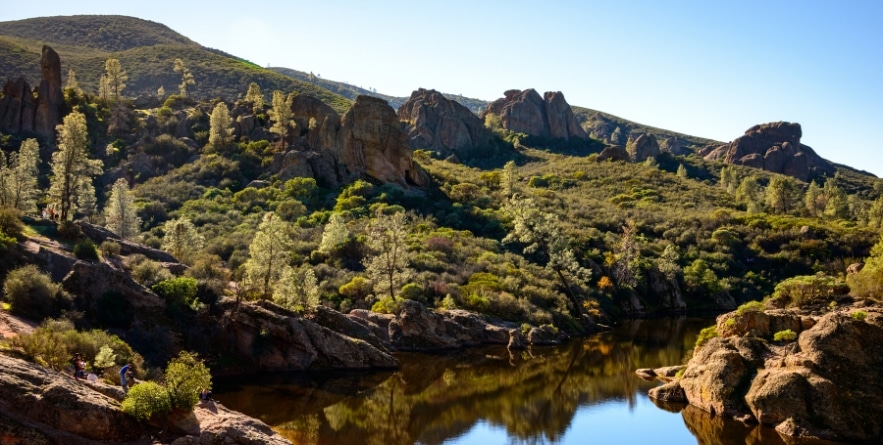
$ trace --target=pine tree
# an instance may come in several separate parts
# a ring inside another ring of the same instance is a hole
[[[209,145],[216,149],[227,147],[233,142],[233,136],[232,119],[226,106],[223,102],[219,102],[213,110],[210,119],[210,124]]]
[[[755,213],[761,211],[763,207],[762,202],[762,192],[757,177],[753,175],[743,178],[736,190],[735,195],[736,201],[746,206],[748,213]]]
[[[504,196],[508,199],[517,193],[518,171],[515,162],[510,160],[504,165],[501,179],[503,192]]]
[[[273,292],[273,301],[282,306],[297,312],[301,312],[314,309],[319,303],[319,297],[320,291],[314,271],[310,268],[305,267],[298,270],[286,265]]]
[[[49,194],[50,200],[57,204],[61,220],[67,220],[77,209],[77,204],[83,204],[89,201],[89,197],[84,195],[91,194],[94,201],[94,189],[91,183],[93,177],[101,173],[101,161],[89,159],[88,148],[88,138],[85,115],[75,110],[64,118],[62,124],[56,127],[59,137],[59,150],[52,154],[51,173]]]
[[[246,286],[263,299],[271,298],[274,288],[280,278],[285,267],[289,265],[291,251],[293,247],[286,223],[273,213],[268,211],[264,216],[262,221],[249,248],[249,258],[244,265],[245,271],[244,279]]]
[[[397,292],[412,273],[408,256],[406,240],[409,233],[409,219],[404,212],[397,212],[391,215],[380,213],[372,219],[367,229],[368,237],[367,244],[374,253],[363,260],[367,274],[374,284],[375,293],[388,293],[390,298],[395,298]]]
[[[257,83],[253,82],[250,84],[245,97],[245,101],[251,103],[253,111],[256,114],[262,111],[264,106],[264,99],[263,94],[260,87]]]
[[[771,179],[765,192],[765,200],[767,207],[777,213],[783,214],[792,211],[799,201],[799,189],[797,183],[793,178],[782,175],[774,175]]]
[[[287,138],[290,132],[290,128],[294,126],[292,109],[293,97],[292,95],[285,96],[282,92],[277,90],[273,92],[272,107],[269,111],[270,119],[274,122],[269,131],[280,136],[283,146],[286,146]]]
[[[78,94],[83,94],[78,82],[75,71],[71,68],[68,73],[66,85],[66,89],[76,92]]]
[[[828,178],[825,183],[823,190],[826,200],[825,206],[823,212],[825,216],[832,218],[848,218],[850,215],[848,198],[843,189],[838,186],[835,178]]]
[[[679,166],[676,173],[677,176],[684,179],[688,179],[688,172],[686,168],[683,164],[679,164]]]
[[[193,258],[204,246],[204,237],[200,235],[190,219],[184,217],[179,218],[167,221],[163,226],[163,234],[162,249],[170,253],[177,259],[188,265]]]
[[[27,139],[22,142],[18,152],[11,152],[7,160],[0,149],[0,205],[15,208],[27,212],[34,212],[36,208],[35,204],[39,191],[37,182],[39,159],[39,145],[36,139]]]
[[[134,194],[130,191],[128,183],[125,179],[120,178],[113,184],[105,210],[106,228],[126,240],[135,238],[140,232],[141,219],[137,215]]]
[[[126,86],[128,79],[126,72],[122,67],[118,59],[110,58],[105,62],[105,74],[107,93],[108,98],[115,102],[119,100],[122,95],[122,91]]]
[[[343,217],[338,213],[333,213],[330,217],[328,222],[324,229],[322,239],[318,249],[321,252],[326,253],[330,253],[340,246],[347,242],[350,236],[350,233],[347,228]]]
[[[804,204],[810,216],[816,217],[822,214],[825,208],[826,202],[826,198],[821,189],[814,181],[811,181],[804,196]]]
[[[182,77],[182,81],[179,87],[179,91],[181,95],[185,97],[189,97],[190,87],[196,85],[194,77],[189,69],[185,65],[183,61],[178,57],[174,62],[174,72],[181,73]]]

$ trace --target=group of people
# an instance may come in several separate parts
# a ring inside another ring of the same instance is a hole
[[[55,210],[55,204],[50,204],[43,208],[42,213],[42,219],[48,219],[54,221],[58,221],[60,218],[60,213]]]
[[[73,369],[73,377],[78,381],[81,379],[87,379],[86,368],[86,363],[79,352],[76,352],[70,361]],[[119,371],[121,386],[124,392],[127,393],[130,386],[134,385],[135,382],[133,370],[131,363],[127,363]],[[88,380],[93,381],[97,381],[97,377],[93,374],[88,374]]]

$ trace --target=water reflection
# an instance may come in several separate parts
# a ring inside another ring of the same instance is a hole
[[[490,435],[490,443],[552,443],[581,442],[596,437],[579,437],[582,427],[602,419],[606,429],[626,429],[638,422],[639,427],[662,432],[675,428],[689,439],[684,423],[702,444],[773,443],[777,437],[761,437],[746,443],[753,429],[723,429],[685,411],[681,416],[656,409],[646,399],[646,391],[657,384],[636,378],[634,369],[679,364],[701,328],[709,325],[709,320],[683,319],[632,321],[613,331],[552,348],[539,348],[511,354],[504,348],[474,349],[446,354],[400,354],[401,368],[395,372],[356,373],[288,374],[218,381],[216,395],[227,406],[263,420],[294,443],[319,444],[415,444],[468,443],[476,434]],[[723,435],[735,437],[737,442],[707,441],[701,437]]]

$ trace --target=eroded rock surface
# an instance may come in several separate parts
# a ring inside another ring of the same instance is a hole
[[[811,147],[799,143],[803,132],[799,123],[777,122],[757,125],[747,130],[744,135],[727,144],[705,147],[698,154],[710,160],[721,160],[727,163],[745,165],[791,176],[803,180],[820,175],[834,175],[835,167],[831,163],[817,155]]]
[[[427,90],[422,88],[412,92],[410,97],[398,110],[398,119],[406,124],[406,131],[412,148],[434,150],[446,155],[454,153],[467,153],[471,150],[489,144],[489,134],[480,118],[458,102],[448,99],[442,94],[434,90]]]
[[[587,134],[576,121],[571,108],[561,92],[546,92],[542,98],[534,89],[522,90],[509,90],[504,93],[504,97],[493,102],[480,114],[481,120],[491,113],[500,117],[502,127],[508,130],[546,138],[555,138],[567,140],[572,138],[587,139]]]

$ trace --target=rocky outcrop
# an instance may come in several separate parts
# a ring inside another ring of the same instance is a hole
[[[178,261],[174,256],[164,251],[126,240],[121,239],[118,235],[103,227],[91,224],[81,220],[76,222],[84,235],[98,245],[106,241],[113,241],[120,245],[120,254],[126,256],[134,254],[140,254],[154,261],[162,262],[177,263]]]
[[[56,133],[56,127],[61,121],[62,116],[67,112],[62,89],[61,61],[57,53],[51,48],[44,45],[42,49],[41,68],[41,81],[38,89],[34,124],[36,133],[48,139],[54,138]]]
[[[641,134],[635,139],[629,141],[626,148],[633,162],[644,162],[646,159],[651,158],[655,159],[660,153],[660,148],[655,136],[648,134]]]
[[[597,158],[598,161],[621,161],[626,162],[630,160],[630,156],[624,147],[616,145],[608,145],[600,152]]]
[[[537,332],[529,331],[527,338],[516,324],[500,322],[493,323],[483,316],[463,310],[451,310],[439,312],[427,309],[417,301],[403,301],[399,314],[380,314],[364,310],[353,310],[347,316],[364,326],[389,349],[403,351],[453,349],[482,345],[512,345],[515,350],[530,344],[556,344],[561,342],[562,338],[558,333],[550,332],[545,329],[534,328]]]
[[[523,133],[533,136],[568,140],[572,138],[587,139],[587,135],[580,125],[575,120],[572,109],[567,103],[562,92],[546,92],[542,98],[534,89],[522,90],[509,90],[504,93],[504,97],[493,102],[480,114],[481,120],[491,113],[499,116],[502,127],[510,131]]]
[[[489,133],[484,126],[483,121],[466,107],[436,91],[421,88],[413,92],[410,97],[397,111],[398,119],[405,123],[410,145],[413,149],[425,149],[437,151],[445,155],[456,153],[464,154],[475,148],[487,145],[489,141]]]
[[[430,177],[412,158],[412,150],[393,109],[384,100],[366,96],[359,96],[351,108],[341,118],[329,107],[316,99],[306,96],[296,96],[291,107],[297,127],[294,140],[286,150],[275,157],[273,166],[278,170],[280,179],[303,176],[316,178],[321,184],[332,187],[363,177],[406,186],[424,187],[429,185]]]
[[[192,413],[174,413],[166,420],[155,419],[166,428],[158,435],[152,425],[138,422],[120,410],[121,389],[98,382],[75,381],[70,377],[28,362],[0,354],[0,366],[4,370],[0,375],[0,442],[12,444],[59,444],[82,445],[100,443],[149,443],[148,437],[153,436],[162,443],[187,444],[234,444],[249,445],[257,443],[278,445],[290,443],[271,430],[266,424],[212,402],[199,405]]]
[[[238,304],[230,299],[219,302],[218,309],[222,314],[219,318],[211,317],[200,321],[188,334],[202,354],[226,357],[226,361],[233,364],[217,371],[225,373],[234,373],[265,371],[295,371],[325,369],[363,369],[396,367],[397,363],[387,350],[362,327],[326,313],[331,310],[320,310],[321,315],[313,321],[268,302],[262,306],[248,303]],[[336,320],[328,326],[318,324],[332,319]]]
[[[67,111],[63,97],[60,59],[57,53],[48,46],[43,46],[41,62],[41,81],[35,93],[23,78],[7,81],[3,88],[3,96],[0,100],[0,131],[11,133],[36,133],[45,139],[54,141],[55,135],[55,127],[60,123],[62,118]]]
[[[727,144],[707,146],[697,153],[708,160],[721,160],[727,163],[745,165],[787,175],[804,180],[821,175],[833,175],[835,171],[834,165],[817,155],[810,147],[799,143],[803,132],[799,123],[775,122],[752,127],[746,131],[744,135]]]
[[[879,442],[883,437],[883,407],[879,402],[883,396],[879,383],[883,360],[883,305],[867,305],[862,300],[853,304],[841,301],[837,309],[822,316],[814,316],[793,310],[759,311],[726,314],[718,318],[716,328],[721,337],[711,339],[696,349],[681,378],[677,381],[690,405],[720,416],[734,417],[774,427],[781,435],[816,437],[829,440]],[[797,341],[772,341],[773,334],[789,329],[798,334]],[[678,391],[668,387],[654,394],[668,394]]]

